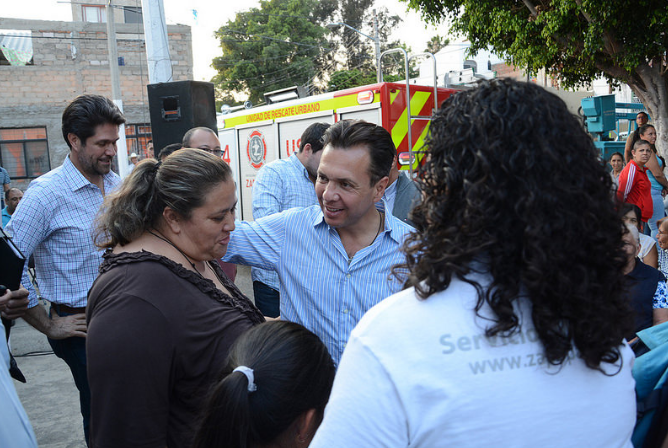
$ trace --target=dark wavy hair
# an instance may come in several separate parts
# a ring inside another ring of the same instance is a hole
[[[323,137],[330,125],[329,123],[323,123],[317,122],[309,125],[300,137],[299,153],[302,153],[306,144],[310,144],[314,154],[320,151],[324,148]]]
[[[588,367],[599,369],[601,362],[616,363],[620,358],[619,347],[630,323],[628,301],[622,294],[622,270],[625,260],[622,244],[622,225],[610,196],[611,180],[590,137],[560,99],[539,86],[507,79],[496,79],[480,83],[476,89],[452,95],[433,116],[427,143],[429,151],[418,180],[424,196],[411,215],[417,230],[408,238],[405,248],[409,273],[408,283],[422,300],[447,288],[454,276],[473,285],[479,294],[475,313],[488,305],[496,316],[486,330],[487,336],[509,336],[520,330],[520,322],[512,306],[521,294],[532,302],[532,319],[549,364],[560,365],[574,346]],[[466,276],[481,265],[491,276],[491,283],[485,287]]]
[[[235,342],[228,356],[222,379],[213,387],[195,438],[194,448],[224,447],[229,448],[242,448],[264,446],[282,437],[291,437],[284,433],[302,414],[312,409],[316,410],[316,424],[322,420],[325,406],[328,401],[335,374],[334,364],[326,348],[317,336],[299,324],[286,321],[273,321],[258,325],[245,332]],[[242,372],[232,372],[238,366],[244,366],[253,370],[255,391],[249,392],[249,379]]]
[[[647,124],[640,126],[638,129],[638,135],[641,136],[647,133],[647,131],[651,128],[655,130],[655,126],[651,124]]]
[[[640,136],[645,134],[649,128],[655,129],[655,127],[651,124],[645,124],[636,129],[632,135],[631,147],[634,148],[635,144],[640,140],[643,138]],[[650,144],[650,146],[655,153],[656,151],[655,146]]]
[[[62,122],[61,129],[64,140],[71,149],[71,144],[68,138],[68,134],[72,133],[78,137],[84,145],[89,137],[93,136],[97,126],[109,123],[118,126],[125,123],[126,121],[120,109],[109,99],[101,95],[89,94],[85,94],[77,97],[67,106],[62,115]]]
[[[611,154],[609,159],[607,160],[609,161],[611,160],[613,156],[617,155],[621,157],[622,161],[624,161],[624,157],[622,153],[618,151],[615,152]]]
[[[640,232],[641,229],[640,227],[642,222],[642,221],[640,208],[637,205],[629,203],[619,203],[618,206],[620,218],[623,218],[628,212],[633,212],[636,218],[637,224],[636,226]]]
[[[330,145],[334,148],[346,150],[364,146],[369,152],[370,158],[369,167],[370,185],[374,186],[383,177],[389,176],[396,153],[396,149],[390,133],[381,126],[361,120],[342,120],[328,127],[323,137],[324,148]]]

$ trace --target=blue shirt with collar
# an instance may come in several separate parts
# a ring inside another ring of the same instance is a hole
[[[30,185],[16,209],[7,228],[15,243],[27,258],[34,255],[38,284],[43,297],[53,303],[76,307],[85,307],[87,303],[87,292],[98,274],[98,268],[102,260],[102,253],[93,243],[94,221],[104,199],[102,191],[88,180],[74,165],[68,156],[62,165],[34,180]],[[29,308],[37,305],[38,298],[29,278],[26,262],[21,284],[29,291]],[[103,177],[105,194],[112,192],[121,182],[120,177],[111,171]]]
[[[11,179],[9,175],[7,170],[2,167],[0,167],[0,183],[3,187],[3,190],[1,195],[0,196],[0,207],[3,208],[5,207],[4,194],[4,185],[8,185],[11,183]]]
[[[5,228],[9,222],[12,216],[8,211],[8,207],[7,206],[2,209],[2,227]]]
[[[338,232],[327,224],[319,205],[306,208],[290,210],[251,222],[238,222],[223,261],[275,270],[278,274],[281,288],[281,319],[300,323],[320,337],[337,365],[350,333],[366,311],[387,297],[400,290],[403,284],[391,275],[392,267],[405,261],[405,257],[400,248],[408,234],[414,229],[386,212],[383,230],[371,245],[358,251],[350,262]]]
[[[294,153],[289,158],[276,160],[261,168],[253,185],[253,218],[257,219],[297,207],[303,208],[319,204],[313,183],[310,179],[307,170]],[[253,268],[251,272],[253,281],[259,281],[278,291],[281,289],[278,275],[275,271]]]

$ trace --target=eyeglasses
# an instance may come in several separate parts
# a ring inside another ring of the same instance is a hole
[[[223,153],[223,151],[219,149],[202,148],[198,148],[205,151],[218,157],[221,157]]]

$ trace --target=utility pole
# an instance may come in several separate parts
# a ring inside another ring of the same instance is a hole
[[[111,83],[112,93],[112,100],[119,108],[123,113],[123,107],[120,86],[118,63],[118,57],[116,37],[114,12],[112,0],[108,0],[106,7],[107,25],[107,33],[108,53]],[[120,178],[124,178],[128,173],[128,164],[127,149],[124,124],[119,127],[119,139],[117,143],[117,159]]]
[[[370,36],[355,28],[343,22],[335,22],[324,25],[328,28],[332,29],[336,28],[340,26],[344,26],[360,34],[365,37],[374,41],[375,47],[375,54],[377,73],[377,82],[381,82],[382,78],[382,75],[380,63],[381,54],[380,49],[380,38],[378,30],[378,21],[375,8],[373,11],[374,19],[374,36]]]
[[[382,80],[381,62],[380,57],[381,57],[380,46],[380,40],[378,23],[378,19],[376,9],[373,9],[374,25],[374,32],[375,40],[374,38],[375,50],[376,61],[377,67],[377,83],[380,83]],[[408,73],[406,75],[408,78]]]
[[[169,47],[163,1],[161,0],[142,0],[142,10],[149,76],[149,84],[163,83],[173,81],[171,60],[169,53]]]

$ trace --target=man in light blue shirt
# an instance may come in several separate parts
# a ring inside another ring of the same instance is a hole
[[[2,184],[3,190],[3,196],[0,196],[0,207],[4,208],[6,204],[4,199],[4,195],[10,188],[11,179],[6,169],[2,167],[0,167],[0,183]]]
[[[318,335],[326,345],[335,362],[339,360],[351,331],[367,310],[402,287],[402,281],[391,275],[392,266],[405,262],[405,257],[399,250],[411,227],[375,205],[383,196],[396,149],[388,132],[380,126],[362,121],[343,120],[331,126],[324,135],[324,148],[319,167],[315,190],[320,205],[301,209],[292,209],[251,222],[240,222],[233,233],[225,260],[278,271],[281,290],[281,319],[300,323]]]
[[[257,219],[297,207],[301,208],[319,204],[314,187],[323,147],[322,137],[331,124],[325,123],[312,123],[302,134],[300,139],[299,152],[291,155],[288,159],[282,159],[276,160],[261,168],[253,185],[253,219]],[[278,275],[275,271],[253,268],[252,274],[255,303],[265,316],[276,317],[280,314],[280,289]]]
[[[2,209],[2,227],[5,228],[9,222],[15,210],[23,196],[23,192],[17,188],[11,188],[4,193],[5,199],[7,205]]]
[[[88,290],[97,276],[102,257],[93,240],[94,220],[105,197],[120,184],[120,177],[111,171],[112,160],[116,153],[116,143],[119,138],[119,126],[126,121],[119,109],[110,99],[97,95],[81,95],[66,107],[62,119],[62,134],[71,152],[60,166],[34,180],[30,185],[6,229],[26,257],[34,255],[37,278],[42,296],[52,304],[49,316],[40,303],[27,273],[27,262],[21,283],[29,290],[29,307],[23,318],[31,325],[46,335],[54,353],[68,364],[79,392],[85,437],[88,442],[89,403],[90,399],[86,368],[85,338],[86,330],[85,310]]]

